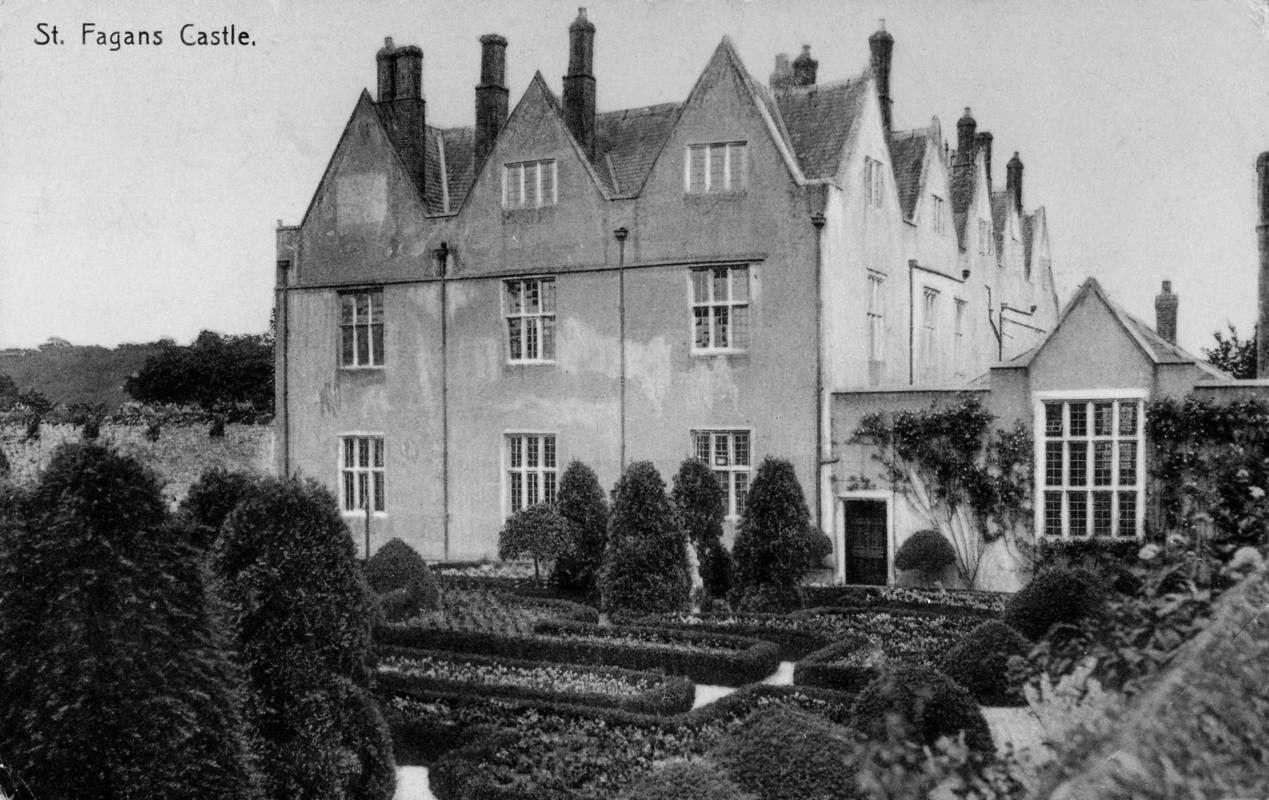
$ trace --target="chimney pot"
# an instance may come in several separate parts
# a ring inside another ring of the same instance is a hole
[[[977,133],[975,137],[975,147],[983,151],[984,156],[986,179],[989,193],[992,185],[992,146],[994,138],[990,132],[986,131],[982,131]]]
[[[884,18],[879,21],[879,29],[869,37],[870,53],[870,64],[876,80],[884,133],[888,138],[892,130],[892,99],[890,91],[890,77],[894,38],[885,30]]]
[[[416,46],[409,45],[396,49],[394,54],[395,66],[395,76],[394,83],[395,89],[394,100],[411,99],[422,99],[422,73],[423,51]]]
[[[965,107],[963,116],[957,121],[958,137],[958,147],[956,161],[958,166],[972,165],[975,157],[976,121],[972,115],[970,107]]]
[[[391,37],[385,37],[385,45],[376,53],[377,73],[377,102],[388,102],[394,99],[395,93],[395,58],[393,41]]]
[[[1171,290],[1171,280],[1164,280],[1162,284],[1162,291],[1155,299],[1156,321],[1156,333],[1170,343],[1175,345],[1177,337],[1177,320],[1178,298]]]
[[[780,53],[775,56],[775,66],[769,81],[772,90],[780,90],[788,88],[793,82],[793,72],[789,57],[786,53]]]
[[[793,62],[794,85],[801,86],[811,86],[816,84],[818,61],[810,56],[810,45],[803,44],[801,53]]]
[[[593,160],[595,156],[595,144],[596,86],[593,74],[593,52],[595,27],[586,17],[586,10],[583,6],[570,28],[570,52],[568,72],[564,79],[563,106],[566,123],[582,150]]]
[[[1023,186],[1023,164],[1016,150],[1007,165],[1007,174],[1006,191],[1011,195],[1015,208],[1020,217],[1023,213],[1023,200],[1022,196]]]

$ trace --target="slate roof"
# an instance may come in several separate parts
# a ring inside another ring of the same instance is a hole
[[[844,81],[803,87],[797,86],[775,92],[776,106],[803,174],[810,179],[828,179],[836,176],[842,160],[844,146],[866,96],[866,74]]]
[[[919,195],[923,169],[930,133],[928,127],[893,133],[889,143],[889,147],[901,208],[906,219],[913,219]]]
[[[1036,219],[1037,214],[1032,214],[1024,215],[1022,224],[1023,232],[1024,256],[1024,263],[1026,274],[1030,277],[1032,264],[1032,250],[1034,242]]]
[[[1004,236],[1006,231],[1008,215],[1008,204],[1010,200],[1009,192],[1002,191],[990,193],[993,225],[993,231],[995,242],[995,251],[998,260],[1002,257]]]
[[[958,236],[961,247],[965,248],[966,226],[969,208],[974,196],[976,171],[974,163],[968,164],[955,164],[951,170],[949,190],[951,197],[952,208]]]
[[[667,103],[637,108],[596,114],[596,172],[613,195],[632,195],[639,191],[657,155],[667,139],[682,108],[680,103]]]

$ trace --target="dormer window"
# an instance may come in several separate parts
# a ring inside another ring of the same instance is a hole
[[[538,208],[555,205],[557,201],[557,167],[555,159],[540,160],[505,164],[503,174],[503,207],[509,210]]]
[[[936,195],[931,195],[933,229],[936,234],[943,234],[945,229],[945,203],[943,198]]]
[[[747,183],[747,147],[745,141],[688,145],[685,166],[685,189],[690,194],[701,194],[745,191]]]

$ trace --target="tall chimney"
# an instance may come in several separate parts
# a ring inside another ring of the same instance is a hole
[[[1022,196],[1023,186],[1023,164],[1016,150],[1007,165],[1007,178],[1006,189],[1012,198],[1016,210],[1020,217],[1023,213],[1023,200]]]
[[[971,113],[970,107],[965,107],[964,114],[957,122],[958,136],[958,146],[956,162],[958,166],[973,165],[975,156],[976,122]]]
[[[1161,293],[1155,297],[1156,323],[1156,333],[1170,343],[1175,345],[1177,337],[1177,320],[1178,296],[1172,293],[1170,280],[1163,280]]]
[[[421,86],[423,53],[419,47],[411,45],[396,49],[394,56],[395,65],[394,92],[393,100],[422,100]]]
[[[384,47],[379,50],[376,57],[378,78],[378,89],[377,98],[378,102],[390,102],[395,96],[395,50],[392,38],[386,36]]]
[[[885,19],[880,19],[879,29],[870,36],[871,64],[876,80],[884,133],[888,138],[892,131],[892,100],[890,92],[890,74],[894,39],[885,29]]]
[[[1259,189],[1259,223],[1257,227],[1259,254],[1259,302],[1257,330],[1257,377],[1269,379],[1269,152],[1262,152],[1257,159],[1257,166]]]
[[[792,85],[793,81],[793,70],[788,56],[785,52],[775,55],[775,66],[769,81],[770,88],[774,91],[782,90]]]
[[[596,83],[593,74],[593,61],[594,25],[586,18],[586,8],[579,8],[578,16],[569,27],[570,37],[570,52],[568,72],[564,79],[563,106],[566,124],[587,156],[593,160],[595,156]]]
[[[795,86],[811,86],[816,84],[818,61],[812,58],[810,54],[810,45],[803,45],[801,54],[793,62],[793,81]]]
[[[481,65],[480,82],[476,89],[476,123],[474,135],[474,166],[479,167],[491,148],[508,114],[508,90],[505,84],[505,59],[506,39],[498,34],[487,34],[480,37],[481,48]]]
[[[992,183],[992,145],[994,137],[990,132],[987,131],[977,132],[975,138],[975,146],[984,152],[984,156],[986,179],[989,193],[991,191]]]

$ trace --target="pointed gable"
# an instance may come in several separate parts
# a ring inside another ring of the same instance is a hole
[[[790,86],[775,93],[776,104],[790,143],[805,177],[812,179],[831,179],[835,177],[843,160],[843,152],[850,134],[859,116],[867,94],[867,75],[862,75],[855,78],[834,83],[805,86]]]
[[[889,145],[891,160],[895,176],[895,182],[904,218],[910,220],[914,217],[924,179],[927,162],[927,152],[931,137],[929,128],[919,128],[914,130],[896,132],[890,137]]]

